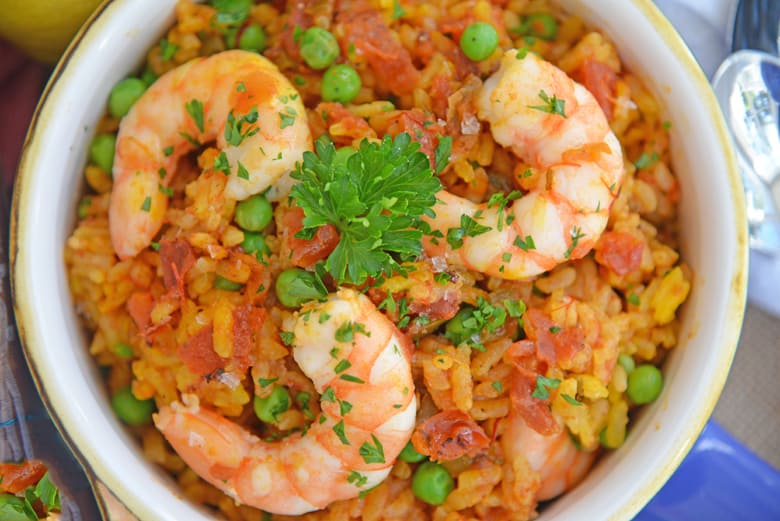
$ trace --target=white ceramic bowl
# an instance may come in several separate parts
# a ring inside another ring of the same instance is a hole
[[[640,74],[662,102],[672,123],[672,159],[683,189],[680,210],[683,256],[695,273],[692,291],[684,309],[680,343],[665,365],[666,385],[661,397],[633,423],[625,445],[602,460],[584,483],[545,510],[540,520],[629,519],[655,494],[685,456],[713,409],[731,364],[742,320],[746,288],[747,240],[742,190],[727,132],[708,82],[683,43],[650,0],[570,0],[562,3],[589,23],[604,30],[615,41],[627,67]],[[72,45],[54,73],[32,125],[24,151],[15,192],[12,222],[12,274],[17,319],[26,353],[42,393],[61,430],[86,466],[143,520],[204,520],[208,516],[183,499],[167,475],[141,458],[139,448],[113,414],[69,296],[62,256],[64,244],[74,225],[76,205],[83,187],[82,172],[91,136],[112,85],[140,65],[147,50],[173,21],[175,0],[116,0],[105,3]]]

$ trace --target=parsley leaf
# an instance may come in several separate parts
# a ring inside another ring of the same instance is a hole
[[[544,90],[540,90],[538,96],[544,103],[544,105],[528,106],[528,108],[538,110],[552,114],[556,114],[566,118],[565,109],[565,100],[558,99],[554,94],[551,99]]]
[[[204,120],[203,103],[197,99],[193,99],[185,103],[185,109],[196,124],[198,129],[202,134],[204,131]]]
[[[537,375],[535,388],[532,394],[532,397],[543,400],[546,400],[549,396],[549,390],[558,388],[561,382],[559,379],[553,379],[547,378],[541,375]]]
[[[366,464],[377,463],[385,463],[385,459],[382,445],[379,439],[373,434],[371,435],[374,445],[369,444],[368,442],[364,442],[359,449],[359,453]]]
[[[338,285],[345,282],[360,285],[369,278],[397,272],[405,273],[402,262],[415,258],[421,253],[421,214],[431,215],[436,193],[442,188],[440,182],[431,169],[428,159],[406,133],[401,133],[394,139],[387,135],[380,144],[363,140],[358,151],[345,162],[335,161],[335,146],[330,142],[319,140],[315,142],[316,154],[306,151],[291,177],[299,181],[292,189],[291,196],[304,211],[303,234],[309,234],[321,226],[332,224],[339,230],[340,240],[325,262],[325,267]]]
[[[258,132],[259,128],[249,129],[244,126],[256,123],[258,119],[258,114],[257,107],[252,107],[248,113],[242,116],[237,119],[232,110],[228,114],[224,132],[224,138],[231,146],[239,146],[245,138],[250,137]]]
[[[460,248],[463,244],[463,238],[467,236],[470,237],[474,237],[485,233],[491,230],[493,228],[487,226],[481,225],[475,220],[466,214],[461,215],[460,228],[450,228],[447,232],[447,241],[452,248],[455,249]]]
[[[449,162],[452,148],[452,136],[440,136],[434,155],[436,172],[440,174]]]

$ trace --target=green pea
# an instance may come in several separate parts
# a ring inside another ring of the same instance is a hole
[[[257,194],[238,203],[236,206],[234,218],[236,222],[242,229],[255,232],[260,231],[268,225],[272,219],[273,213],[271,204],[263,194]]]
[[[4,521],[36,521],[38,517],[31,505],[30,502],[11,494],[0,494],[0,519]]]
[[[246,27],[243,31],[238,42],[238,47],[243,50],[261,52],[265,50],[267,46],[267,36],[265,31],[260,25],[253,23]]]
[[[223,277],[217,274],[214,280],[214,287],[221,290],[234,292],[239,291],[244,287],[244,284],[233,281]]]
[[[116,84],[111,91],[108,102],[109,111],[114,117],[119,118],[124,117],[129,111],[133,105],[141,96],[145,92],[147,85],[142,79],[132,77],[123,80]]]
[[[484,22],[475,22],[468,26],[461,36],[460,45],[462,51],[471,61],[481,61],[491,56],[497,48],[499,39],[497,31],[491,24]]]
[[[312,68],[318,70],[324,69],[330,66],[339,56],[339,46],[337,41],[333,34],[326,30],[319,27],[311,27],[303,32],[300,39],[300,53],[306,63]]]
[[[155,404],[153,400],[139,400],[133,394],[129,386],[119,389],[112,398],[112,406],[115,413],[122,421],[130,425],[142,425],[151,421],[152,415],[155,409]]]
[[[415,471],[412,481],[412,493],[419,499],[431,505],[441,505],[445,500],[454,487],[454,481],[447,469],[441,465],[430,461],[421,464]]]
[[[278,415],[288,410],[290,406],[291,400],[290,394],[286,387],[282,386],[275,386],[271,392],[266,397],[254,396],[253,406],[255,413],[260,420],[267,423],[275,423],[278,419]]]
[[[473,332],[472,330],[464,325],[464,321],[472,317],[474,313],[474,308],[470,306],[463,306],[453,318],[448,321],[445,327],[445,337],[452,341],[455,345],[459,345],[468,339],[468,338]]]
[[[619,355],[618,360],[619,365],[621,365],[625,371],[627,375],[633,372],[636,366],[634,358],[627,354],[623,353]]]
[[[90,145],[89,152],[90,161],[102,169],[111,174],[113,165],[116,143],[116,136],[113,134],[98,134],[93,139]]]
[[[520,26],[513,31],[523,35],[528,35],[550,41],[556,37],[558,32],[558,22],[550,13],[534,13],[525,17]]]
[[[132,358],[134,354],[132,346],[124,342],[116,342],[113,347],[114,352],[121,358]]]
[[[278,299],[285,307],[296,308],[309,301],[322,298],[326,296],[327,292],[315,274],[299,268],[294,268],[282,272],[278,277],[275,284],[275,291]]]
[[[646,404],[654,401],[661,393],[663,386],[663,377],[660,370],[652,364],[644,364],[636,367],[628,376],[627,394],[632,401],[637,404]]]
[[[245,231],[244,234],[244,239],[241,244],[244,252],[251,254],[255,254],[258,260],[262,260],[263,256],[268,255],[271,253],[270,249],[267,244],[264,236],[261,233]]]
[[[322,77],[321,94],[324,101],[335,101],[343,103],[349,103],[356,97],[360,90],[362,83],[359,75],[351,66],[344,64],[330,66]]]
[[[426,456],[417,452],[413,445],[411,441],[409,441],[400,453],[399,456],[401,460],[411,463],[416,463],[425,460]]]

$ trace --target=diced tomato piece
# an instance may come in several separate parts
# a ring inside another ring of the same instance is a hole
[[[453,460],[465,455],[474,456],[487,449],[490,443],[490,439],[479,425],[465,412],[458,410],[444,410],[429,418],[417,427],[412,437],[414,448],[420,453],[428,456],[435,461],[446,461]]]
[[[640,268],[644,247],[644,241],[629,233],[623,232],[608,231],[603,234],[595,246],[595,260],[600,264],[605,266],[619,276],[624,276]]]
[[[249,366],[251,362],[249,355],[255,342],[255,334],[261,330],[266,314],[265,309],[252,306],[248,304],[244,304],[233,309],[233,340],[234,344],[233,355],[233,361],[236,369],[240,371],[245,371]]]

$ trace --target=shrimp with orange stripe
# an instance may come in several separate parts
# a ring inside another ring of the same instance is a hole
[[[220,151],[218,168],[228,176],[225,195],[239,201],[267,190],[269,199],[281,199],[287,196],[292,182],[288,175],[302,158],[303,152],[312,148],[311,135],[300,95],[274,64],[262,56],[248,51],[232,50],[206,58],[195,59],[165,74],[152,84],[121,121],[117,138],[109,216],[112,243],[118,256],[125,259],[133,257],[149,245],[164,223],[169,197],[169,186],[175,175],[179,158],[202,144],[215,140]]]
[[[307,303],[285,326],[293,336],[293,357],[320,394],[321,414],[305,432],[294,434],[276,443],[266,443],[226,417],[199,406],[197,399],[185,394],[183,402],[164,406],[155,417],[155,424],[181,457],[200,476],[241,503],[279,514],[296,515],[323,508],[335,501],[352,498],[380,483],[389,473],[396,458],[409,439],[414,427],[417,408],[410,362],[412,347],[408,338],[363,295],[353,290],[342,289],[324,301]]]
[[[589,252],[606,226],[611,205],[616,197],[623,178],[623,158],[620,145],[597,101],[590,92],[553,65],[530,53],[522,55],[515,49],[505,53],[498,71],[485,81],[477,98],[477,114],[479,119],[489,124],[494,140],[511,151],[538,173],[536,186],[524,195],[498,197],[486,203],[477,204],[446,191],[437,193],[438,202],[434,207],[435,216],[426,218],[432,229],[440,233],[440,238],[424,238],[424,250],[431,257],[443,257],[447,262],[504,279],[517,280],[526,279],[550,270],[560,263],[581,258]]]

